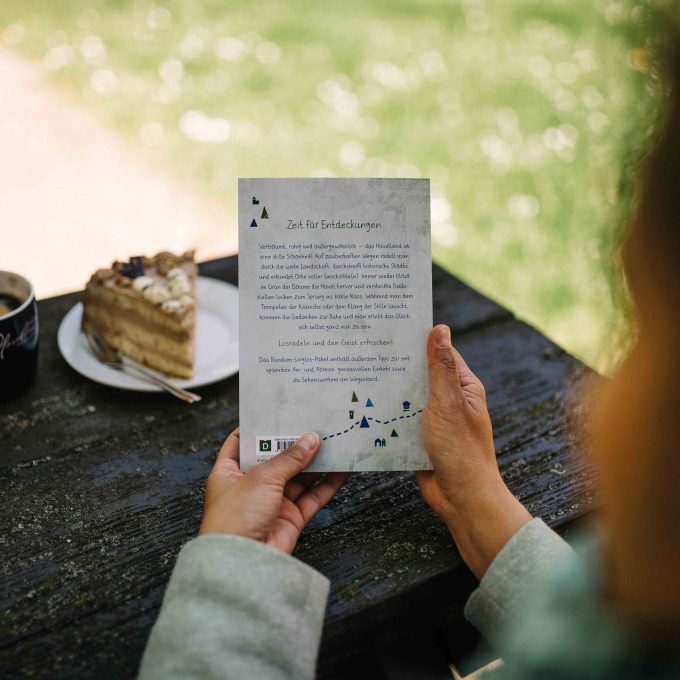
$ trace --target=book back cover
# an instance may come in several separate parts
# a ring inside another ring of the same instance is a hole
[[[316,431],[322,439],[321,450],[308,470],[320,471],[429,469],[430,465],[421,439],[421,416],[429,394],[425,343],[432,324],[432,294],[429,179],[240,179],[239,190],[240,402],[240,457],[243,470],[280,452],[305,431]]]

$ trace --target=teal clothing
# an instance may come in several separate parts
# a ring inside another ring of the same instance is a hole
[[[215,679],[299,680],[313,678],[329,586],[328,579],[297,559],[252,540],[236,536],[212,535],[192,539],[180,552],[167,589],[161,611],[149,639],[140,670],[140,680]],[[680,678],[679,662],[649,658],[636,636],[610,615],[603,601],[596,546],[591,543],[576,553],[538,518],[518,530],[495,559],[465,607],[465,615],[494,646],[506,665],[484,676],[489,678],[538,679]]]
[[[600,562],[600,542],[595,534],[583,535],[571,555],[565,543],[538,520],[533,520],[516,534],[498,555],[466,605],[465,615],[488,639],[504,662],[504,666],[484,676],[490,680],[514,679],[533,680],[548,678],[552,680],[582,679],[603,680],[629,678],[680,678],[680,656],[665,659],[659,654],[652,657],[638,634],[612,613],[606,602],[606,587]],[[492,614],[489,607],[496,605],[505,610]],[[532,555],[538,556],[539,564],[532,560]]]

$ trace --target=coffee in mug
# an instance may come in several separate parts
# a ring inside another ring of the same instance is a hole
[[[35,380],[37,366],[39,329],[37,304],[32,286],[23,276],[5,271],[0,271],[0,401],[7,401],[24,393],[32,386]]]

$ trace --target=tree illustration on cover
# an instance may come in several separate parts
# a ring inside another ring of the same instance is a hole
[[[269,217],[265,206],[263,206],[261,217],[263,219],[268,219]],[[259,205],[260,201],[254,196],[252,196],[252,205]],[[255,218],[253,218],[250,224],[251,229],[258,226]]]
[[[376,448],[382,448],[387,446],[387,438],[378,436],[373,441],[373,446]],[[369,429],[370,427],[369,420],[364,414],[361,419],[359,427],[365,429]],[[368,397],[365,403],[365,408],[374,408],[374,404],[372,399]],[[351,403],[357,403],[359,400],[355,391],[352,391]],[[392,428],[390,436],[392,438],[399,436],[395,428]],[[354,416],[355,410],[353,409],[349,411],[351,420]],[[377,423],[384,423],[388,421],[381,421],[375,418],[370,418]],[[405,405],[409,402],[404,402],[404,410],[408,410]]]
[[[379,417],[363,414],[356,408],[360,401],[356,391],[352,391],[350,400],[352,407],[347,411],[350,422],[345,428],[322,437],[323,441],[345,435],[357,428],[362,429],[372,429],[372,422],[378,430],[383,430],[384,434],[378,433],[372,443],[375,448],[386,448],[390,439],[400,437],[397,429],[391,425],[399,420],[408,420],[422,413],[423,409],[412,410],[410,401],[402,401],[402,412],[398,414],[385,414],[381,413]],[[375,409],[373,399],[369,396],[365,401],[364,409]],[[386,433],[391,430],[388,438]]]

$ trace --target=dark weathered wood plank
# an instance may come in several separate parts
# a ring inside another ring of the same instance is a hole
[[[78,297],[70,295],[40,302],[42,334],[38,384],[27,396],[0,408],[0,491],[3,511],[0,523],[0,670],[5,676],[133,677],[180,545],[195,534],[200,517],[204,483],[219,445],[238,421],[238,377],[199,390],[205,400],[190,407],[166,396],[119,392],[84,380],[63,363],[55,344],[58,323]],[[461,620],[462,603],[475,582],[460,561],[443,526],[424,505],[410,473],[356,474],[331,505],[316,517],[303,536],[296,554],[332,579],[319,674],[338,677],[343,660],[426,627],[436,628]],[[577,444],[567,425],[566,409],[583,366],[501,308],[434,266],[435,321],[453,325],[459,347],[487,385],[501,469],[511,488],[534,511],[556,527],[585,512],[595,503],[587,455],[575,458],[570,454]],[[236,283],[236,258],[203,264],[202,273]]]

